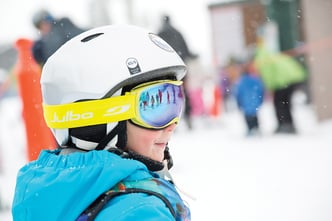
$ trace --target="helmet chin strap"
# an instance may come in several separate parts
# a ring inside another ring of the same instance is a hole
[[[173,160],[171,155],[169,151],[168,142],[164,151],[164,160],[168,161],[167,162],[167,168],[170,169],[173,167]]]
[[[118,136],[116,146],[120,148],[125,145],[126,141],[126,126],[125,121],[121,121],[103,138],[101,140],[96,147],[95,150],[101,150],[105,149],[105,148],[111,140],[117,136]]]

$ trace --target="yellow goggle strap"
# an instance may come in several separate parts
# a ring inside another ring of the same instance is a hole
[[[135,94],[127,94],[126,95],[115,97],[98,100],[85,101],[74,103],[58,105],[49,105],[43,104],[44,113],[44,117],[48,126],[55,129],[71,128],[94,125],[120,121],[130,119],[135,117]]]

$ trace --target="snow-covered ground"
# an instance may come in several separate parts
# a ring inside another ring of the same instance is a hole
[[[170,145],[175,164],[172,170],[177,186],[183,191],[184,196],[191,208],[193,221],[207,220],[228,221],[332,221],[332,121],[318,123],[310,106],[298,100],[294,107],[294,117],[300,134],[294,135],[273,135],[275,124],[272,106],[266,101],[260,112],[262,135],[258,137],[245,137],[245,124],[238,110],[222,113],[219,119],[203,118],[194,119],[194,131],[187,131],[184,121],[178,128]],[[1,168],[0,183],[1,205],[8,208],[0,212],[0,221],[11,221],[10,206],[13,194],[17,169],[25,163],[25,148],[24,131],[21,119],[20,101],[13,97],[2,100],[0,104],[0,158]]]

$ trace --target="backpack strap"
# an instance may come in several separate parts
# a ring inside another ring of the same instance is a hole
[[[166,197],[159,193],[154,191],[138,188],[127,188],[123,189],[115,190],[112,189],[102,194],[75,220],[78,221],[93,221],[98,214],[109,201],[115,197],[121,195],[133,193],[144,193],[146,194],[155,196],[162,200],[168,208],[175,219],[176,215],[176,214],[174,209],[169,201]]]

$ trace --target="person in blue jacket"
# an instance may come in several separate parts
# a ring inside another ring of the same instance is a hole
[[[246,63],[242,64],[243,65],[243,69],[242,73],[237,82],[235,86],[235,97],[239,108],[244,116],[247,128],[247,136],[255,135],[259,134],[259,130],[258,111],[263,102],[264,98],[264,88],[262,80],[260,79],[255,70],[254,64],[251,60]]]
[[[190,210],[177,191],[169,173],[173,163],[169,150],[168,143],[180,118],[185,103],[182,82],[187,67],[174,50],[161,38],[149,31],[136,26],[124,25],[110,25],[89,30],[69,40],[48,59],[43,68],[41,82],[44,116],[48,125],[52,130],[61,148],[54,150],[43,150],[37,160],[24,165],[18,172],[12,210],[13,220],[17,221],[88,220],[114,220],[118,221],[137,220],[170,220],[183,221],[190,220]],[[158,94],[159,102],[153,107],[149,101],[144,108],[140,101],[148,93],[151,97]],[[167,94],[169,94],[172,102],[167,102]]]

